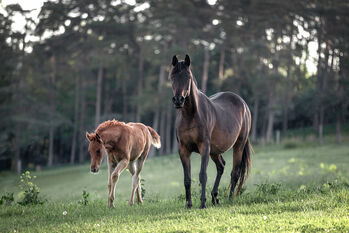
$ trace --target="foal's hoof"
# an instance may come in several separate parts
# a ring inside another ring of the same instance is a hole
[[[131,206],[133,206],[134,203],[132,202],[127,203]]]
[[[110,205],[108,202],[108,208],[113,209],[114,209],[114,205],[111,203]]]

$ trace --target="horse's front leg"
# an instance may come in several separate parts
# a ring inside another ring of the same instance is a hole
[[[114,195],[115,186],[117,182],[119,177],[123,170],[127,167],[129,162],[127,159],[124,159],[119,162],[114,170],[111,174],[109,180],[110,178],[111,184],[110,191],[108,197],[108,205],[109,207],[113,207]]]
[[[206,193],[207,173],[207,169],[210,151],[210,145],[209,141],[207,141],[205,142],[200,144],[198,148],[201,155],[201,167],[199,175],[199,179],[201,184],[202,189],[201,196],[200,201],[201,199],[201,203],[200,207],[201,209],[206,208]]]
[[[190,155],[191,153],[185,148],[183,146],[179,145],[179,150],[180,158],[182,163],[184,174],[184,183],[186,195],[186,206],[187,208],[191,208],[192,207],[191,194],[191,174]]]

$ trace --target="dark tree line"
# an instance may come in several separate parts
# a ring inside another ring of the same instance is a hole
[[[1,169],[12,169],[18,172],[24,167],[84,162],[88,159],[85,131],[92,131],[102,121],[113,118],[123,121],[139,121],[151,126],[158,131],[162,138],[162,147],[160,151],[150,153],[161,155],[175,152],[177,148],[174,130],[175,113],[171,101],[172,93],[168,72],[171,57],[177,53],[182,59],[186,53],[191,55],[192,69],[202,91],[209,95],[219,91],[234,91],[243,97],[249,105],[253,115],[251,138],[254,142],[271,143],[275,140],[275,130],[281,130],[286,136],[289,129],[312,127],[322,144],[325,123],[336,124],[337,143],[342,142],[342,127],[348,116],[349,72],[349,2],[337,0],[282,1],[272,0],[227,1],[219,0],[212,6],[203,0],[167,1],[161,0],[138,1],[135,5],[113,0],[57,0],[44,3],[37,20],[30,18],[30,11],[23,10],[19,5],[8,5],[0,15],[0,117],[0,153]],[[20,32],[14,31],[11,26],[17,13],[27,18],[25,28]],[[306,63],[312,60],[316,66],[316,72],[310,72]],[[34,35],[38,40],[30,40]]]

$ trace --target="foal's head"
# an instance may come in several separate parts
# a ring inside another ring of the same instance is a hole
[[[172,100],[176,108],[182,108],[184,105],[186,98],[190,95],[191,81],[190,61],[190,59],[188,55],[186,55],[185,60],[179,62],[176,56],[173,56],[172,62],[172,66],[173,66],[170,72],[170,77],[172,82],[173,96]]]
[[[105,154],[105,150],[103,144],[103,143],[98,133],[90,133],[86,132],[86,137],[89,141],[89,145],[88,150],[90,154],[91,158],[91,172],[94,173],[98,173],[100,166],[103,160]]]

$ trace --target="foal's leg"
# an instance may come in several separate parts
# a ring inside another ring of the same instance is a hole
[[[128,165],[129,161],[126,159],[124,159],[119,162],[114,170],[111,175],[111,183],[112,181],[111,187],[111,191],[108,197],[108,203],[110,203],[112,204],[108,207],[113,207],[114,195],[115,186],[117,182],[119,177],[122,172]]]
[[[132,189],[131,196],[129,201],[129,205],[131,205],[131,207],[134,203],[134,195],[139,183],[138,173],[137,170],[138,170],[136,161],[132,161],[134,162],[131,162],[129,168],[132,175]]]
[[[138,170],[137,168],[138,176],[138,185],[136,190],[137,192],[137,200],[138,204],[142,204],[143,203],[141,191],[141,184],[140,179],[141,181],[140,174],[140,173],[143,167],[146,157],[147,156],[141,156],[137,161],[137,166]]]
[[[200,197],[201,202],[200,209],[206,208],[206,193],[207,173],[207,169],[210,151],[210,144],[208,140],[207,142],[206,142],[199,144],[199,149],[201,156],[201,167],[199,175],[199,179],[202,187],[201,198]]]
[[[110,196],[114,196],[114,190],[112,188],[112,180],[111,175],[114,170],[116,166],[112,161],[108,159],[108,207],[113,207],[113,203],[109,197]]]
[[[190,155],[191,153],[185,148],[183,146],[179,146],[179,150],[180,158],[182,163],[184,174],[184,183],[186,194],[186,206],[187,208],[191,208],[192,207],[191,194],[191,174]]]
[[[240,167],[242,158],[243,148],[242,150],[238,145],[234,146],[233,163],[233,168],[231,174],[231,185],[229,194],[229,198],[232,198],[234,191],[236,185],[239,179],[240,175]]]
[[[217,198],[218,194],[218,189],[221,177],[224,171],[225,162],[221,154],[217,156],[211,154],[211,157],[214,162],[215,162],[217,170],[217,175],[215,181],[214,186],[211,193],[212,199],[212,205],[219,204],[219,199]]]

